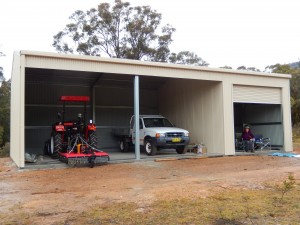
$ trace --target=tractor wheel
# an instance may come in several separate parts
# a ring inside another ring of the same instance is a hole
[[[44,155],[50,155],[50,139],[46,141],[44,147]]]
[[[179,154],[185,154],[187,152],[187,148],[185,146],[181,146],[176,148],[176,152]]]
[[[53,133],[50,140],[50,153],[54,158],[58,157],[58,152],[62,151],[62,134],[60,133]]]
[[[152,156],[156,155],[157,149],[157,147],[153,145],[152,140],[150,139],[146,139],[144,142],[144,148],[147,155]]]
[[[124,152],[128,152],[129,150],[129,145],[125,138],[122,138],[120,141],[120,151],[124,153]]]
[[[96,132],[92,131],[91,130],[88,134],[88,143],[91,147],[96,148],[97,148],[97,139]]]

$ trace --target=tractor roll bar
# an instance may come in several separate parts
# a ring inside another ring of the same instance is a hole
[[[88,96],[61,96],[60,99],[60,101],[63,101],[63,123],[65,118],[65,115],[64,117],[65,111],[65,102],[84,102],[84,115],[83,119],[84,123],[84,127],[86,124],[86,103],[90,101],[90,97]]]
[[[78,102],[88,102],[90,101],[90,97],[88,96],[61,96],[60,100],[63,101]]]

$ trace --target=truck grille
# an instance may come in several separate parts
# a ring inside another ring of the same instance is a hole
[[[183,133],[179,132],[174,132],[172,133],[166,133],[166,136],[169,137],[174,138],[179,137],[183,137]]]

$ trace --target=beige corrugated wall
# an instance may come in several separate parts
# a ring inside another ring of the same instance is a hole
[[[170,119],[176,126],[187,129],[190,133],[191,143],[197,144],[202,143],[207,146],[209,153],[215,153],[224,154],[224,131],[222,93],[222,82],[214,82],[194,80],[174,79],[159,88],[159,112]]]
[[[19,167],[25,167],[25,149],[24,134],[25,130],[24,121],[25,111],[24,102],[25,98],[24,94],[25,80],[25,67],[24,69],[25,56],[21,55],[17,52],[15,52],[14,55],[12,72],[11,81],[11,115],[10,146],[10,156],[17,165]]]
[[[289,80],[285,80],[283,83],[282,92],[281,90],[282,96],[282,111],[283,119],[282,117],[283,122],[284,134],[284,150],[289,152],[292,151],[293,151],[292,132],[291,115],[290,96],[290,85]]]

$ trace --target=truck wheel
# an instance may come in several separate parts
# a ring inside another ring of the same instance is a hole
[[[96,148],[97,148],[97,137],[95,132],[94,131],[90,131],[88,134],[88,143],[91,147]]]
[[[183,146],[178,147],[176,148],[176,152],[179,154],[185,154],[187,151],[187,147]]]
[[[147,155],[151,156],[156,155],[157,149],[157,147],[152,144],[152,140],[148,139],[147,138],[144,142],[144,148]]]
[[[129,148],[129,145],[127,141],[125,140],[127,139],[121,139],[120,141],[120,145],[119,148],[120,146],[120,151],[124,153],[124,152],[128,152]]]
[[[58,152],[62,151],[62,134],[60,133],[53,133],[50,140],[50,153],[54,158],[58,157]]]

